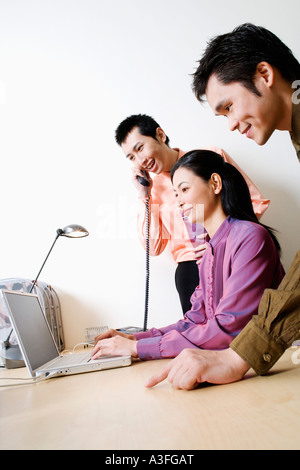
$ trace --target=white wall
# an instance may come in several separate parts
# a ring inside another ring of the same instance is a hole
[[[15,277],[34,278],[55,236],[56,230],[72,223],[83,224],[90,232],[90,236],[82,240],[59,239],[40,278],[53,285],[61,297],[66,343],[68,347],[84,339],[84,328],[97,325],[122,326],[130,324],[142,326],[144,307],[144,252],[138,242],[135,229],[136,195],[130,183],[130,168],[114,139],[114,131],[121,120],[133,113],[146,113],[152,115],[170,136],[171,144],[187,150],[202,145],[218,145],[227,150],[273,203],[263,220],[279,230],[285,268],[289,265],[299,245],[300,167],[287,132],[276,132],[268,144],[261,148],[236,133],[229,133],[225,119],[215,118],[210,110],[200,105],[191,92],[191,78],[208,38],[230,30],[246,21],[265,26],[280,37],[300,60],[299,21],[300,5],[298,0],[207,1],[199,0],[45,0],[0,0],[0,97],[1,211],[0,278]],[[162,326],[175,321],[182,315],[173,280],[175,265],[168,250],[162,256],[151,260],[149,326]]]

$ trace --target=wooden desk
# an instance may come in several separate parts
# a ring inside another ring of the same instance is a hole
[[[82,449],[133,450],[146,449],[155,450],[246,449],[300,449],[300,365],[293,364],[291,355],[295,350],[288,350],[267,376],[259,377],[250,372],[242,382],[226,385],[206,385],[194,391],[176,391],[166,380],[152,389],[144,389],[144,382],[163,366],[164,361],[138,362],[125,368],[51,379],[38,384],[0,388],[0,449]],[[1,369],[0,377],[28,377],[26,369],[5,370]]]

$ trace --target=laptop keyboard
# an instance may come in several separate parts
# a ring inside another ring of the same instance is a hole
[[[61,356],[61,358],[57,361],[55,365],[60,367],[62,366],[66,366],[76,364],[80,364],[88,362],[91,356],[91,351],[87,352],[70,354],[65,356]]]

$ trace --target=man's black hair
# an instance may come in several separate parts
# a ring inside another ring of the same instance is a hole
[[[116,141],[120,146],[126,139],[128,134],[136,127],[138,127],[141,134],[147,136],[149,136],[157,140],[156,131],[160,126],[152,117],[145,114],[138,114],[136,115],[131,115],[121,122],[115,132],[115,137]],[[169,145],[169,139],[166,135],[166,144]]]
[[[240,82],[248,89],[259,96],[261,95],[254,85],[253,78],[256,72],[257,66],[260,62],[265,61],[274,67],[278,69],[284,79],[291,83],[295,80],[300,79],[300,65],[289,48],[274,34],[263,27],[256,26],[250,23],[246,23],[235,28],[232,32],[214,37],[209,42],[202,57],[199,61],[199,65],[193,76],[193,83],[192,87],[197,99],[202,102],[205,94],[209,78],[213,73],[224,84],[228,84],[232,82]]]

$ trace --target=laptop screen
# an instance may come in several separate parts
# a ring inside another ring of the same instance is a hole
[[[32,371],[37,369],[46,363],[59,356],[58,351],[46,319],[37,296],[21,293],[4,291],[3,294],[9,308],[12,321],[23,353],[25,353],[28,365]]]

